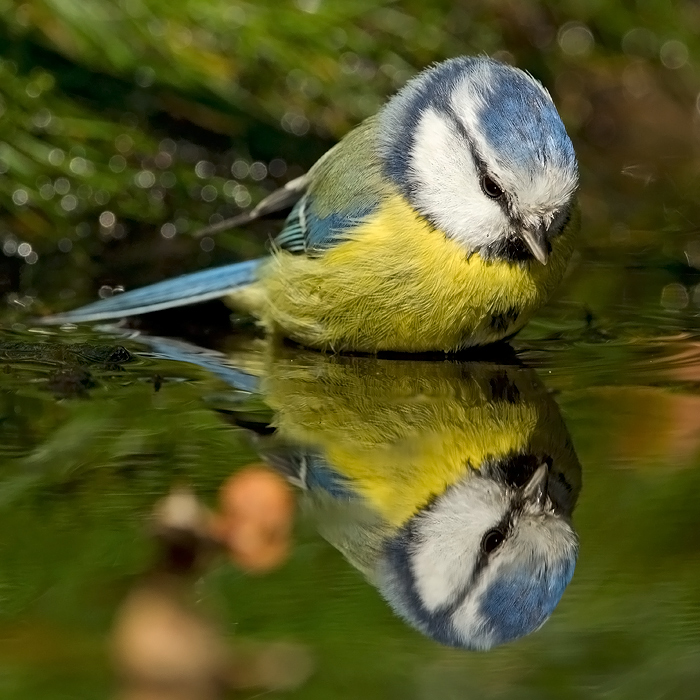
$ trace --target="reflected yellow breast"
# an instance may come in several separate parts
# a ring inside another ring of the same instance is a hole
[[[475,407],[463,413],[465,421],[458,425],[442,425],[438,423],[412,437],[407,435],[403,440],[393,442],[388,440],[383,444],[362,446],[361,441],[325,444],[328,462],[337,470],[352,481],[354,488],[391,524],[398,527],[424,507],[431,499],[444,493],[449,487],[468,476],[470,468],[479,469],[487,457],[500,456],[520,452],[528,444],[537,421],[536,411],[529,405],[500,406],[497,415],[488,407]]]

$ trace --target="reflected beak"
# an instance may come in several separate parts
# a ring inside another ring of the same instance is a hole
[[[543,265],[547,264],[549,254],[547,241],[545,235],[545,230],[541,223],[537,227],[525,228],[520,232],[520,236],[536,259]]]
[[[523,496],[524,500],[542,509],[543,509],[547,498],[548,474],[548,464],[541,464],[523,488]]]

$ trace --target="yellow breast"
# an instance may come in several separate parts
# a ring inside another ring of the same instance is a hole
[[[518,331],[547,300],[563,276],[571,252],[578,216],[554,242],[548,265],[483,260],[477,253],[468,257],[462,246],[431,227],[399,194],[388,199],[374,215],[353,230],[344,241],[316,258],[280,251],[274,254],[264,270],[262,283],[254,290],[254,305],[266,326],[308,346],[325,349],[373,352],[384,350],[415,352],[438,350],[449,351],[499,340]]]

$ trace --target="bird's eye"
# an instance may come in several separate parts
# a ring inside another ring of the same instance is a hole
[[[499,547],[505,539],[505,535],[501,530],[493,529],[486,533],[482,541],[481,546],[482,551],[486,554],[489,554]]]
[[[494,199],[500,198],[503,194],[503,191],[497,183],[488,175],[483,175],[481,181],[482,189],[487,196]]]

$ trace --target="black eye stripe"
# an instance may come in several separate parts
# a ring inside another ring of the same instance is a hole
[[[444,103],[439,110],[451,125],[460,138],[467,144],[476,165],[482,189],[484,189],[483,179],[487,177],[492,180],[488,173],[486,164],[474,141],[450,105]],[[511,225],[515,226],[515,221],[511,212],[509,198],[505,192],[501,189],[501,195],[497,196],[488,195],[501,206],[504,213],[511,222]]]
[[[480,550],[477,556],[475,567],[472,573],[471,581],[469,585],[475,586],[487,564],[488,565],[490,552],[486,551],[483,546],[487,537],[493,532],[497,531],[503,535],[503,541],[507,537],[512,527],[513,518],[517,511],[517,507],[511,507],[504,515],[500,522],[496,524],[493,528],[486,533],[482,539]],[[501,541],[498,546],[503,543]]]

